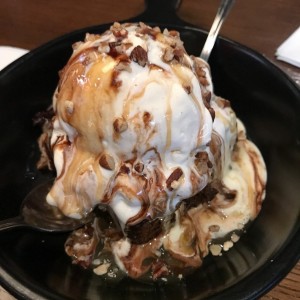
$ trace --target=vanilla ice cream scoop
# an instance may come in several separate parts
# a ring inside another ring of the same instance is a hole
[[[180,200],[190,197],[205,187],[210,180],[215,158],[209,146],[212,137],[214,113],[211,104],[212,87],[207,66],[202,60],[187,55],[177,32],[165,30],[162,34],[158,28],[151,28],[143,24],[116,24],[102,35],[87,35],[85,42],[74,44],[74,53],[60,75],[60,82],[54,96],[53,105],[55,115],[51,144],[54,154],[54,162],[57,173],[56,181],[47,198],[48,202],[59,207],[67,216],[79,218],[100,202],[110,205],[122,224],[134,224],[146,218],[154,218],[167,214],[175,209]],[[210,166],[202,168],[197,165],[200,154]],[[229,147],[231,137],[223,137],[225,148]]]

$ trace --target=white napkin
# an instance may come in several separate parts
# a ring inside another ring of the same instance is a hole
[[[296,31],[283,42],[278,48],[275,54],[276,55],[278,60],[281,60],[296,66],[300,68],[300,26]]]
[[[0,71],[5,67],[15,60],[28,52],[28,50],[14,47],[8,46],[0,46]]]

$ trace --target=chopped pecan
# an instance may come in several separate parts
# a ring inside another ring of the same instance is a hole
[[[180,37],[180,35],[178,31],[174,30],[169,30],[169,32],[168,32],[170,36],[172,36],[178,38]]]
[[[127,37],[128,35],[128,31],[124,28],[121,27],[117,29],[113,28],[112,31],[114,36],[119,39],[123,39]]]
[[[118,42],[111,42],[108,44],[110,49],[109,54],[110,56],[115,57],[116,57],[121,54],[122,50],[121,52],[122,48],[121,45],[122,45],[121,41],[116,41]]]
[[[204,86],[208,86],[209,84],[209,83],[206,77],[199,77],[200,84]]]
[[[121,61],[116,65],[115,69],[118,71],[126,71],[130,73],[132,70],[129,63],[125,61]]]
[[[152,115],[148,112],[144,112],[143,117],[143,121],[145,126],[148,126],[149,124],[152,119]]]
[[[160,28],[156,26],[157,27],[152,28],[149,26],[148,26],[142,22],[139,22],[139,27],[140,27],[137,31],[137,35],[142,35],[140,36],[145,37],[145,35],[148,35],[154,39],[156,39],[156,36],[161,32]]]
[[[115,168],[115,162],[113,158],[113,157],[108,154],[104,153],[105,154],[102,154],[99,160],[99,164],[102,165],[100,166],[108,170],[114,170]]]
[[[85,36],[84,42],[92,41],[90,42],[92,42],[96,40],[101,36],[97,34],[93,34],[87,33]]]
[[[174,56],[173,50],[175,50],[171,47],[166,47],[164,51],[163,57],[162,57],[165,62],[169,62],[173,60]]]
[[[188,93],[186,94],[190,94],[192,90],[192,89],[191,85],[184,84],[183,86],[184,90]]]
[[[175,188],[177,188],[176,182],[177,184],[179,180],[183,174],[183,172],[180,168],[176,168],[171,174],[166,181],[167,188],[171,191]]]
[[[231,104],[229,100],[224,99],[220,97],[216,97],[216,102],[220,107],[224,108],[231,107]]]
[[[141,66],[143,67],[147,64],[148,60],[148,55],[146,51],[146,50],[142,49],[144,48],[138,45],[132,51],[130,55],[130,57],[133,61],[137,63]]]
[[[99,240],[95,232],[93,227],[89,224],[71,233],[67,240],[65,244],[65,250],[68,255],[72,258],[73,263],[78,264],[85,268],[87,268],[92,263],[92,259],[96,249],[97,243],[98,245]]]
[[[100,43],[99,47],[98,48],[98,52],[103,53],[109,53],[111,48],[110,47],[108,43]]]
[[[208,157],[208,153],[204,151],[200,151],[202,152],[198,152],[195,156],[195,164],[197,168],[201,175],[207,173],[208,169],[208,163],[209,159]]]
[[[204,91],[202,95],[203,99],[207,105],[209,105],[211,100],[211,92],[209,91]]]
[[[180,62],[182,62],[184,55],[184,49],[182,48],[175,48],[173,52],[174,56],[174,60],[175,59]]]
[[[123,118],[117,118],[113,123],[113,127],[115,131],[115,132],[120,133],[121,133],[127,130],[128,126],[128,125],[125,119]]]
[[[128,167],[124,164],[120,167],[119,173],[124,174],[129,174],[130,172],[130,168]]]
[[[197,158],[202,160],[203,162],[205,159],[205,162],[208,158],[208,153],[204,151],[199,151],[201,152],[197,152],[195,156]]]
[[[142,173],[144,169],[144,164],[141,162],[139,162],[134,165],[134,170],[139,173]]]
[[[112,72],[111,84],[112,88],[116,88],[117,89],[122,85],[122,81],[117,77],[119,77],[120,71],[116,69]]]

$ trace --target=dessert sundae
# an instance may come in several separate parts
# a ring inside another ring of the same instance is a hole
[[[38,167],[46,166],[56,171],[56,178],[47,198],[48,203],[57,207],[66,215],[72,218],[81,218],[92,211],[96,215],[93,222],[71,233],[65,244],[66,252],[76,264],[93,269],[97,275],[114,277],[118,272],[134,278],[148,276],[155,280],[172,276],[182,277],[185,270],[201,266],[203,258],[209,254],[218,255],[230,249],[238,239],[245,226],[258,215],[265,195],[266,169],[262,156],[257,148],[246,136],[245,128],[232,109],[229,101],[215,95],[208,64],[199,58],[187,54],[178,32],[166,29],[162,32],[157,26],[153,28],[141,23],[116,23],[101,35],[87,34],[85,41],[74,44],[72,55],[60,74],[60,80],[53,97],[52,114],[44,124],[39,143],[42,155]]]

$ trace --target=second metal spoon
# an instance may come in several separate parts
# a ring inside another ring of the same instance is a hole
[[[215,43],[218,34],[223,23],[225,19],[228,15],[235,1],[233,0],[222,0],[211,28],[201,53],[200,56],[203,60],[208,61],[210,55]]]
[[[0,232],[19,227],[27,227],[41,231],[54,232],[68,232],[80,227],[92,220],[94,216],[93,212],[90,213],[85,217],[81,219],[76,219],[70,218],[62,214],[58,208],[50,205],[46,202],[46,196],[52,186],[53,180],[47,181],[39,185],[35,188],[25,197],[21,206],[20,216],[0,221]]]

